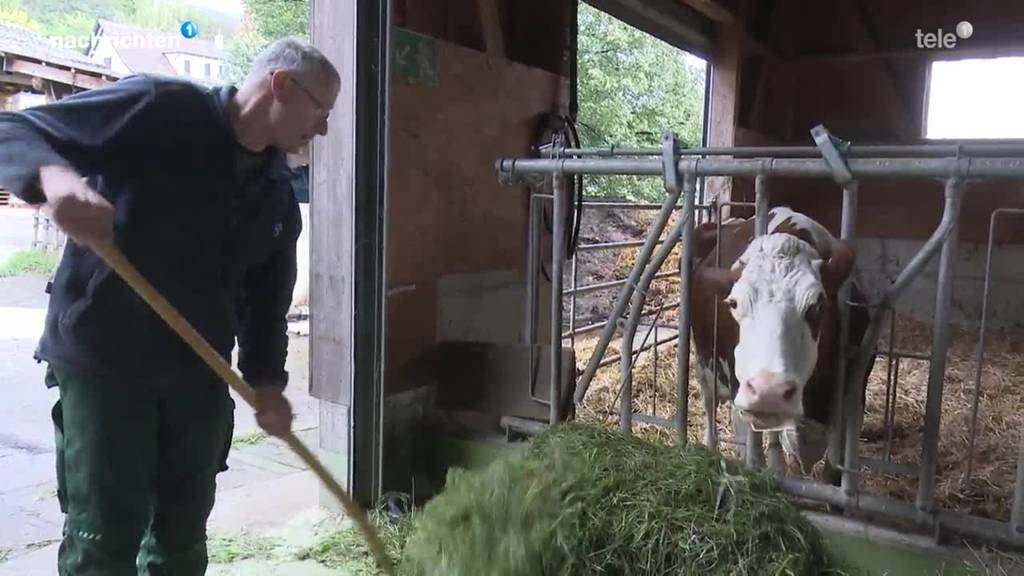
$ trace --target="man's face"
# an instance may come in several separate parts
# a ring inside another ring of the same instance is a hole
[[[333,79],[325,75],[296,73],[284,71],[275,71],[271,78],[271,86],[275,101],[270,114],[271,130],[275,146],[289,153],[295,153],[308,144],[316,134],[327,135],[327,120],[336,100],[339,87]]]

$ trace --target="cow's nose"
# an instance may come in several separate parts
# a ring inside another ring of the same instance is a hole
[[[768,375],[759,375],[745,381],[743,385],[738,403],[746,410],[752,412],[779,413],[791,413],[793,401],[796,396],[798,387],[795,383],[783,381]]]

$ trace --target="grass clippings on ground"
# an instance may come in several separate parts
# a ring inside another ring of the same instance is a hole
[[[56,268],[58,264],[57,254],[50,252],[45,252],[34,250],[25,250],[13,253],[4,262],[0,263],[0,278],[19,276],[29,274],[38,274],[47,275],[52,273]]]

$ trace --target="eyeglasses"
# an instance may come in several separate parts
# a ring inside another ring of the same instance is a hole
[[[305,93],[308,98],[314,103],[319,113],[323,114],[325,120],[330,116],[330,112],[324,104],[304,85],[292,76],[289,75],[288,78]]]

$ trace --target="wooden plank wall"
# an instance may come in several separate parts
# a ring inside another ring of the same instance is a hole
[[[390,130],[390,165],[387,231],[387,268],[388,282],[385,386],[387,394],[429,383],[429,355],[437,343],[438,305],[438,280],[446,275],[511,270],[523,273],[526,252],[528,195],[526,188],[499,184],[494,166],[497,157],[528,155],[539,117],[546,112],[567,110],[567,78],[539,67],[510,60],[528,54],[536,61],[545,60],[537,49],[558,47],[563,40],[537,37],[531,50],[522,50],[523,37],[504,20],[511,5],[498,2],[507,59],[483,53],[483,35],[469,31],[481,29],[481,22],[466,22],[480,16],[474,2],[438,1],[432,11],[416,2],[399,2],[395,19],[420,33],[446,37],[465,45],[450,41],[437,43],[438,80],[436,85],[417,84],[392,75]]]
[[[971,3],[915,0],[897,3],[874,0],[841,0],[825,3],[802,0],[772,0],[757,4],[771,15],[759,24],[753,16],[747,23],[748,32],[775,51],[785,61],[773,64],[747,51],[743,54],[737,88],[735,145],[780,144],[814,145],[808,131],[821,122],[837,136],[860,144],[881,143],[911,144],[928,143],[923,137],[924,107],[928,68],[927,52],[916,50],[915,31],[951,30],[960,19],[972,22],[975,36],[959,45],[965,49],[989,47],[1016,48],[1024,55],[1024,28],[1010,24],[1024,19],[1024,4],[1007,0],[981,0]],[[864,182],[861,187],[857,234],[861,236],[925,240],[942,217],[942,184],[934,181]],[[1024,207],[1024,185],[1005,180],[969,184],[961,220],[961,239],[965,242],[986,242],[991,211],[999,207]],[[806,211],[838,231],[842,195],[835,185],[819,181],[773,180],[771,202]],[[753,200],[753,180],[736,179],[731,187],[733,200]],[[1002,242],[1024,243],[1024,228],[1001,234]],[[887,57],[828,57],[822,55],[885,52]]]

